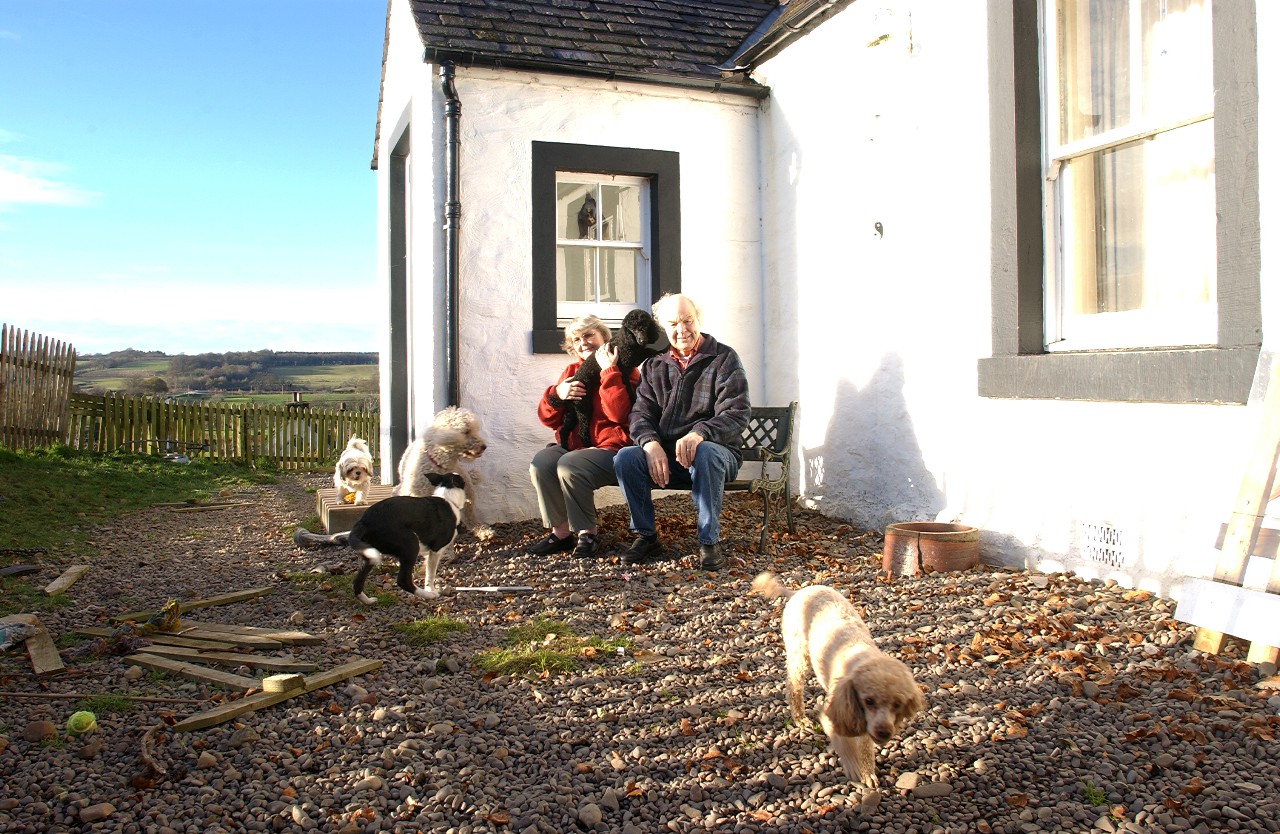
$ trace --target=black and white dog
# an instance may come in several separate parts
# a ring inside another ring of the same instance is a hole
[[[441,596],[436,584],[436,573],[443,551],[452,544],[460,528],[460,515],[466,502],[465,483],[457,473],[427,473],[427,477],[434,488],[432,496],[394,495],[373,504],[357,521],[347,536],[346,545],[360,554],[362,562],[353,579],[353,591],[363,604],[373,604],[377,600],[364,593],[365,582],[374,568],[380,565],[384,556],[394,557],[399,563],[397,585],[405,591],[421,598],[431,599]],[[413,584],[413,571],[420,554],[425,554],[426,567],[423,588]]]

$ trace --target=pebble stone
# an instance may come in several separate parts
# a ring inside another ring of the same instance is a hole
[[[1219,656],[1194,650],[1194,628],[1173,619],[1174,603],[1112,582],[994,567],[889,580],[880,570],[881,535],[799,510],[796,535],[774,537],[769,556],[756,555],[758,497],[727,495],[723,525],[730,565],[714,575],[696,569],[696,529],[686,494],[657,500],[665,544],[677,559],[651,566],[625,567],[614,554],[629,543],[621,507],[600,510],[602,559],[530,558],[522,550],[543,535],[537,520],[496,525],[494,539],[460,538],[440,575],[446,585],[532,585],[528,594],[447,593],[435,601],[411,598],[395,589],[392,567],[370,581],[385,601],[366,608],[349,595],[350,559],[292,544],[292,527],[314,514],[314,490],[330,481],[323,475],[281,475],[217,514],[150,509],[92,530],[91,571],[69,591],[73,604],[40,614],[54,638],[132,608],[270,586],[265,597],[202,609],[192,619],[312,633],[324,642],[286,652],[328,670],[357,656],[382,660],[382,668],[194,732],[172,732],[172,722],[243,695],[208,683],[142,672],[116,653],[61,649],[71,674],[36,682],[20,652],[0,655],[7,690],[36,693],[117,692],[171,700],[137,701],[128,712],[97,710],[99,729],[83,744],[62,732],[75,700],[0,698],[0,831],[253,832],[314,831],[468,834],[574,832],[969,834],[1280,831],[1279,691],[1257,686],[1271,671],[1247,662],[1248,645],[1229,641]],[[748,594],[752,577],[767,567],[793,587],[819,582],[839,587],[857,603],[881,648],[907,663],[927,698],[926,710],[877,753],[878,791],[850,785],[815,725],[821,693],[811,680],[804,694],[809,721],[793,723],[785,698],[785,654],[778,631],[779,605]],[[508,676],[479,668],[480,653],[510,649],[511,629],[540,620],[562,623],[577,635],[622,643],[580,659],[570,671]],[[401,626],[430,617],[448,617],[466,626],[426,645],[409,639]],[[45,585],[82,554],[53,552],[34,585]],[[138,755],[148,729],[150,754],[165,772],[150,769]]]

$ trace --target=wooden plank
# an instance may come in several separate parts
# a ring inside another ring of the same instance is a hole
[[[177,633],[191,638],[212,641],[217,641],[233,643],[237,646],[268,650],[283,649],[284,643],[274,638],[220,631],[211,631],[198,628],[189,629],[184,627]]]
[[[229,593],[205,599],[178,602],[180,613],[202,608],[239,602],[263,596],[273,591],[275,587],[264,587]],[[120,622],[127,620],[144,621],[154,614],[156,610],[131,612],[113,617],[113,621]]]
[[[259,679],[233,674],[191,663],[174,660],[157,655],[143,652],[129,655],[124,658],[127,662],[153,669],[179,675],[194,680],[218,684],[241,690],[260,690],[261,684]]]
[[[371,672],[381,667],[383,661],[357,658],[334,669],[306,677],[302,688],[281,692],[261,692],[211,709],[184,719],[172,726],[174,731],[189,731],[213,726],[247,713],[276,704],[292,697],[337,683],[347,679]]]
[[[219,632],[231,634],[241,634],[271,639],[287,645],[319,645],[324,643],[324,638],[300,631],[286,631],[260,627],[203,622],[199,622],[183,619],[184,625],[196,628],[204,632]]]
[[[202,640],[164,632],[156,632],[145,636],[146,641],[155,644],[189,647],[207,650],[217,650],[230,651],[238,648],[237,644],[228,641],[217,639]],[[115,635],[115,630],[104,627],[80,627],[73,630],[73,633],[81,634],[86,636],[107,638]]]
[[[146,653],[182,659],[192,662],[204,662],[230,666],[248,666],[252,668],[284,672],[313,672],[319,667],[314,662],[302,661],[289,656],[282,657],[235,652],[207,651],[196,648],[154,645],[146,648]]]
[[[34,614],[20,613],[0,618],[0,623],[15,623],[35,627],[37,631],[25,640],[24,644],[36,675],[42,675],[63,670],[65,667],[57,650],[48,632]]]
[[[44,589],[45,593],[51,596],[63,592],[82,577],[89,569],[89,565],[73,565]]]
[[[1262,418],[1253,452],[1246,465],[1245,472],[1227,528],[1214,574],[1214,581],[1235,586],[1240,586],[1248,559],[1255,546],[1267,504],[1276,486],[1276,470],[1277,456],[1280,452],[1280,362],[1275,362],[1272,367],[1262,407]],[[1221,651],[1227,632],[1220,629],[1202,626],[1198,631],[1193,645],[1196,649],[1215,654]],[[1280,591],[1280,570],[1273,571],[1272,580]],[[1259,653],[1267,653],[1264,645]]]
[[[1252,454],[1247,463],[1244,476],[1235,503],[1214,576],[1214,580],[1239,585],[1245,564],[1257,538],[1265,508],[1275,482],[1277,456],[1280,452],[1280,361],[1273,364],[1262,407],[1262,420]]]
[[[1280,644],[1280,596],[1260,590],[1240,587],[1206,579],[1190,579],[1183,584],[1182,594],[1174,613],[1176,619],[1198,626],[1203,629],[1268,645]]]
[[[304,689],[305,685],[305,678],[298,674],[278,674],[263,678],[263,688],[264,692],[276,693],[291,692]]]

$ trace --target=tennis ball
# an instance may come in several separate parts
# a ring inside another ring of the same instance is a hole
[[[70,735],[75,736],[83,735],[92,732],[96,727],[96,717],[93,712],[87,711],[77,711],[68,718],[67,725],[67,730]]]

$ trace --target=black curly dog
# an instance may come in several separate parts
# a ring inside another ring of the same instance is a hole
[[[620,328],[615,332],[608,343],[617,349],[617,365],[629,387],[631,371],[636,368],[645,360],[658,354],[658,350],[647,346],[660,339],[661,331],[653,317],[645,310],[635,309],[626,314]],[[568,406],[559,435],[560,444],[567,449],[569,433],[576,430],[584,447],[591,445],[589,438],[593,396],[599,385],[601,369],[594,353],[586,358],[570,380],[582,382],[587,390],[579,400],[565,401]]]

